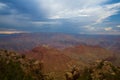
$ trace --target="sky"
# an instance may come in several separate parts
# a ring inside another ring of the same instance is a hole
[[[0,0],[0,34],[7,34],[22,33],[41,32],[53,32],[68,33],[87,34],[105,34],[120,35],[120,0]]]

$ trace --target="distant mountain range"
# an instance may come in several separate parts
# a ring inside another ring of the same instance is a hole
[[[4,35],[0,35],[0,48],[6,48],[4,49],[14,50],[20,52],[22,52],[27,50],[31,50],[33,48],[37,46],[47,45],[57,48],[62,49],[73,46],[82,45],[80,44],[84,45],[88,45],[99,46],[110,50],[115,52],[116,53],[120,53],[120,35],[93,35],[77,34],[71,34],[55,33],[27,33],[23,34],[18,34]]]

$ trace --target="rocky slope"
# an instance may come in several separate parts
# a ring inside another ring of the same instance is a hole
[[[40,46],[35,48],[34,48],[30,51],[25,52],[25,54],[29,57],[33,57],[31,58],[36,59],[42,61],[44,63],[44,67],[43,69],[45,73],[49,73],[56,77],[57,79],[61,79],[61,77],[63,78],[65,71],[69,70],[71,66],[78,65],[78,63],[82,65],[84,64],[80,61],[72,59],[69,57],[63,54],[62,51],[58,50],[58,49],[47,46]]]
[[[112,58],[113,57],[113,53],[110,51],[106,49],[99,46],[95,46],[85,45],[78,45],[80,46],[75,46],[67,48],[63,50],[64,54],[68,56],[73,59],[75,59],[81,61],[86,64],[92,63],[93,62],[98,59],[103,59]]]
[[[98,46],[94,46],[82,45],[71,47],[61,50],[57,49],[53,47],[47,46],[49,45],[43,45],[45,46],[40,46],[36,47],[29,51],[26,51],[25,54],[29,57],[33,57],[31,58],[36,59],[42,61],[44,64],[44,69],[43,69],[45,73],[51,73],[54,75],[52,76],[57,76],[56,79],[61,79],[59,78],[63,77],[65,72],[71,69],[71,67],[75,66],[79,66],[78,65],[82,68],[87,67],[85,66],[90,66],[88,65],[98,59],[105,59],[110,58],[112,57],[112,53],[108,50],[105,49]]]

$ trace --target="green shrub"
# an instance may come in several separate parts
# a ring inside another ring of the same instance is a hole
[[[14,61],[9,61],[8,65],[4,59],[1,59],[0,62],[0,80],[32,80],[34,79],[30,76],[25,74],[20,66],[20,64],[18,63],[12,62]]]
[[[91,71],[87,68],[85,68],[83,72],[78,79],[79,80],[92,80],[91,77],[90,73],[91,75]]]

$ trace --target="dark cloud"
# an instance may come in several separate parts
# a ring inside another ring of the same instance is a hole
[[[52,2],[49,0],[48,1],[42,0],[1,0],[0,3],[0,30],[3,30],[3,28],[7,30],[13,29],[22,31],[33,32],[55,32],[74,33],[95,33],[100,32],[102,33],[106,29],[110,27],[111,27],[111,34],[115,32],[116,30],[116,33],[120,33],[120,28],[115,26],[117,26],[120,25],[120,21],[119,20],[120,16],[119,11],[120,4],[118,0],[113,1],[113,0],[110,3],[104,4],[109,1],[107,0],[101,0],[97,2],[92,0],[88,0],[88,2],[84,1],[81,2],[82,1],[77,0],[73,2],[71,2],[68,0],[63,0],[59,1],[53,0]],[[76,2],[80,2],[80,3],[76,3]],[[65,4],[68,3],[70,4]]]

